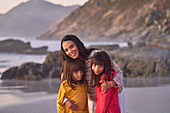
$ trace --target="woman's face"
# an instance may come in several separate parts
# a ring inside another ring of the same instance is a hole
[[[65,50],[66,55],[67,55],[73,59],[74,59],[78,58],[79,54],[79,51],[76,45],[73,41],[64,41],[62,45],[64,52]]]
[[[92,64],[92,71],[93,71],[95,75],[97,75],[101,74],[104,70],[104,65],[100,65]]]

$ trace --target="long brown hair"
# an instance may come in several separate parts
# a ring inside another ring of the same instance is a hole
[[[69,85],[72,89],[75,89],[75,85],[73,84],[76,84],[76,80],[75,82],[72,78],[73,72],[79,71],[79,70],[83,71],[83,75],[81,80],[79,81],[80,85],[84,84],[85,82],[85,75],[84,77],[85,73],[85,64],[81,61],[77,59],[73,61],[68,60],[64,61],[64,68],[63,73],[64,71],[63,75],[66,79]]]
[[[100,80],[101,75],[105,74],[104,75],[104,79],[106,80],[110,80],[111,70],[111,61],[109,56],[106,52],[102,51],[100,52],[98,52],[93,55],[91,65],[91,74],[92,74],[90,83],[90,87],[94,87],[97,86],[95,85],[100,86],[99,80]],[[104,67],[104,71],[99,75],[95,75],[95,74],[92,69],[92,66],[93,64],[98,65],[103,65]]]

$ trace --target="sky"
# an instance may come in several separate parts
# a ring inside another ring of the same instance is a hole
[[[28,0],[0,0],[0,14],[4,14],[5,13],[22,2],[30,1]],[[60,4],[64,6],[74,5],[78,5],[76,4],[81,5],[82,5],[89,0],[45,0],[51,2],[55,4]]]

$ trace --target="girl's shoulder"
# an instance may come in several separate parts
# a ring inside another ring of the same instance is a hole
[[[84,84],[86,86],[88,86],[87,81],[84,81],[83,85]]]
[[[65,80],[60,84],[65,87],[69,86],[68,82],[69,81]]]

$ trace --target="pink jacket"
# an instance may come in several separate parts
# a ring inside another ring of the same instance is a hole
[[[103,94],[102,93],[103,91],[101,90],[101,86],[99,87],[96,86],[96,109],[95,113],[121,113],[119,104],[118,91],[118,87],[113,87],[109,89]],[[111,81],[112,79],[115,75],[115,71],[113,68],[111,71],[111,75],[113,76],[110,76]],[[100,80],[104,80],[104,74],[102,75]]]

